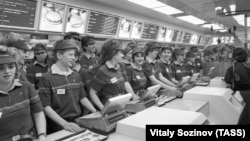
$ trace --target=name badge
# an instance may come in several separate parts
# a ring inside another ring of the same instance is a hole
[[[200,66],[200,63],[197,63],[198,66]]]
[[[118,81],[116,77],[115,77],[111,79],[111,83],[114,83]]]
[[[141,77],[140,76],[136,76],[136,79],[141,79]]]
[[[92,64],[90,67],[89,65],[89,69],[93,69],[93,68]]]
[[[179,70],[177,70],[177,73],[181,73],[181,71]]]
[[[192,74],[194,71],[195,70],[191,70]]]
[[[57,94],[65,94],[65,89],[57,89]]]
[[[2,112],[0,112],[0,120],[2,116]]]
[[[42,75],[42,73],[36,73],[35,76],[37,77],[41,77]]]
[[[169,70],[170,69],[166,68],[166,72],[169,72]]]
[[[153,74],[155,71],[153,68],[152,70]]]

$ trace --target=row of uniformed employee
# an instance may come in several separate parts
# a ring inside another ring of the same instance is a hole
[[[183,76],[190,75],[201,70],[201,62],[195,58],[197,51],[187,53],[187,64],[183,64],[184,58],[184,54],[182,50],[177,49],[173,51],[169,48],[162,48],[155,42],[148,42],[143,49],[138,48],[135,44],[131,43],[123,50],[119,41],[112,39],[108,39],[102,46],[100,58],[95,55],[95,41],[93,37],[89,36],[80,38],[79,34],[70,32],[65,35],[64,40],[60,40],[55,43],[53,50],[53,59],[49,58],[46,47],[41,44],[37,44],[33,49],[35,57],[33,63],[28,66],[25,73],[23,68],[26,53],[29,49],[28,44],[15,33],[11,33],[7,35],[1,40],[0,53],[0,113],[0,140],[23,140],[37,137],[41,140],[46,140],[46,132],[51,133],[63,129],[76,132],[83,129],[75,123],[75,119],[82,116],[82,105],[91,112],[95,112],[102,109],[107,100],[120,94],[131,93],[134,100],[138,99],[141,93],[149,86],[159,84],[166,90],[167,94],[181,96],[181,92],[178,90],[177,85]],[[79,52],[79,47],[82,47],[83,52]],[[35,85],[30,85],[27,80]],[[35,90],[38,89],[39,97]],[[47,121],[46,125],[44,113]],[[170,58],[173,58],[172,62]]]

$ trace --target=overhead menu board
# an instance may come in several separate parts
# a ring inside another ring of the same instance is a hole
[[[88,25],[87,33],[93,34],[110,35],[114,36],[116,35],[119,19],[119,17],[117,16],[112,15],[104,13],[97,12],[95,11],[91,11],[90,14],[89,18]]]
[[[143,23],[138,21],[134,21],[133,24],[131,36],[131,38],[136,39],[140,39],[141,37],[143,27]]]
[[[167,28],[165,27],[160,27],[158,38],[158,41],[165,41],[166,37],[167,33],[166,35],[167,31]]]
[[[183,34],[183,31],[179,31],[177,35],[176,42],[181,42]]]
[[[39,26],[39,30],[44,31],[61,32],[63,32],[64,20],[65,22],[66,6],[64,5],[58,4],[50,2],[45,2],[45,0],[42,4],[42,9],[41,13]]]
[[[177,38],[179,30],[176,30],[176,28],[173,32],[172,41],[175,42],[177,41]]]
[[[37,4],[37,0],[0,0],[0,27],[20,28],[23,29],[23,28],[34,29],[35,21],[36,8]]]
[[[182,43],[189,43],[191,38],[191,33],[185,32],[187,33],[184,33],[182,41]]]
[[[142,38],[147,39],[152,39],[156,40],[157,38],[158,33],[159,29],[159,26],[157,25],[152,24],[148,23],[144,23],[143,33],[142,34]]]
[[[198,39],[198,35],[194,34],[193,34],[191,38],[190,44],[197,44]]]
[[[76,32],[77,32],[81,34],[84,34],[86,29],[84,28],[86,28],[86,24],[87,20],[88,11],[80,8],[70,7],[69,6],[68,11],[67,19],[66,21],[65,32],[71,32],[69,31]]]
[[[171,29],[167,29],[166,37],[165,41],[168,42],[172,41],[173,34],[173,30]]]
[[[125,38],[129,38],[130,36],[130,34],[132,30],[132,20],[126,19],[127,18],[122,18],[120,24],[119,28],[119,32],[118,37]]]

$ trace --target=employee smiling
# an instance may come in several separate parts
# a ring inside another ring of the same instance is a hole
[[[110,39],[106,41],[105,42],[102,47],[101,55],[101,65],[99,69],[93,79],[92,82],[90,90],[90,96],[93,101],[99,109],[102,109],[104,104],[106,103],[108,99],[119,95],[120,94],[130,93],[133,95],[133,99],[139,98],[134,94],[132,87],[130,85],[127,81],[127,76],[126,71],[124,67],[121,63],[124,56],[123,51],[121,45],[119,41],[112,39]]]

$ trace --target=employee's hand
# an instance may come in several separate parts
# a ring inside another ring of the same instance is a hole
[[[169,90],[171,91],[168,92],[168,95],[173,96],[181,97],[182,96],[182,92],[180,91],[176,88],[171,87],[173,88]]]
[[[47,137],[43,135],[41,136],[39,136],[38,141],[47,141]]]
[[[135,95],[131,98],[134,100],[138,100],[140,97],[137,95]]]
[[[63,124],[63,128],[66,130],[73,132],[79,132],[85,129],[83,128],[82,128],[78,125],[75,123],[71,122],[67,122],[64,126]]]

